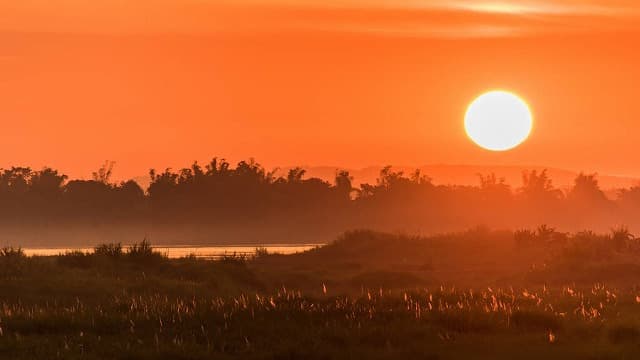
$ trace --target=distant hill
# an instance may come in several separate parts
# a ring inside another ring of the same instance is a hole
[[[479,183],[478,173],[485,175],[493,173],[499,178],[504,178],[509,185],[518,188],[522,183],[522,175],[524,171],[533,170],[541,171],[546,169],[555,187],[563,189],[571,187],[578,172],[568,170],[538,166],[502,166],[480,165],[457,165],[438,164],[434,165],[427,165],[418,167],[423,174],[432,178],[435,184],[475,185]],[[602,188],[606,190],[612,189],[625,188],[640,184],[640,178],[617,176],[602,174],[598,174],[598,179]],[[354,178],[354,185],[359,185],[363,183],[375,183],[382,166],[371,166],[358,169],[347,169]],[[325,166],[305,167],[308,177],[316,177],[331,181],[333,180],[337,167]],[[416,167],[402,166],[393,166],[394,171],[404,171],[407,175],[415,171]],[[280,173],[285,173],[290,168],[283,168]]]

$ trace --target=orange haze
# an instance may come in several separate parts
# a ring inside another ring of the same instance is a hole
[[[254,156],[268,167],[282,165],[334,165],[350,167],[391,164],[457,164],[536,165],[640,177],[640,112],[637,105],[640,92],[640,6],[634,1],[526,1],[408,1],[362,0],[328,1],[242,0],[232,1],[201,0],[123,1],[111,0],[25,0],[0,3],[0,151],[0,168],[12,165],[53,166],[72,176],[86,177],[106,159],[116,160],[118,178],[145,174],[149,167],[181,166],[219,154],[233,161]],[[511,89],[527,100],[534,112],[535,128],[531,138],[516,150],[493,154],[475,146],[465,137],[461,122],[467,103],[483,91],[495,88]]]

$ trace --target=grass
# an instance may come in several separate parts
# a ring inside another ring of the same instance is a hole
[[[620,283],[606,285],[575,274],[581,281],[555,282],[553,270],[581,255],[588,266],[596,266],[589,251],[569,256],[553,247],[572,246],[586,235],[570,236],[563,242],[527,241],[523,253],[521,240],[502,232],[481,234],[483,242],[474,242],[474,232],[423,238],[354,231],[331,245],[301,254],[287,256],[263,252],[254,257],[229,255],[214,261],[190,257],[171,260],[156,252],[147,241],[126,248],[118,244],[104,244],[89,253],[73,252],[52,257],[26,257],[17,249],[0,252],[0,358],[23,359],[57,358],[72,359],[377,359],[536,358],[635,359],[640,351],[640,291],[631,277]],[[631,246],[623,246],[613,241],[609,261],[637,262]],[[608,244],[605,235],[594,235],[588,243],[599,247]],[[471,281],[479,274],[486,278],[472,286],[458,286],[454,280]],[[529,267],[540,255],[546,265],[540,270]],[[535,282],[526,274],[540,276]],[[528,265],[517,263],[529,259]]]
[[[21,247],[15,248],[12,246],[8,246],[10,247],[4,247],[0,249],[0,257],[7,259],[8,258],[21,258],[25,256],[24,252]]]
[[[232,358],[254,359],[310,358],[314,359],[353,358],[390,359],[409,356],[413,358],[441,358],[451,354],[453,343],[465,346],[454,351],[470,356],[480,349],[487,356],[525,351],[530,358],[560,348],[564,354],[579,354],[594,344],[600,344],[599,351],[612,356],[636,351],[637,325],[607,328],[602,325],[625,316],[619,312],[623,305],[631,305],[629,293],[616,292],[619,302],[610,302],[594,316],[589,306],[583,314],[581,302],[596,303],[608,290],[603,288],[579,298],[570,296],[562,289],[547,293],[540,304],[516,291],[496,289],[475,292],[450,289],[425,290],[402,294],[377,292],[354,296],[307,297],[297,291],[282,290],[272,293],[211,297],[196,293],[190,296],[169,296],[163,293],[138,294],[127,291],[113,293],[97,304],[82,296],[74,300],[42,301],[32,303],[2,302],[3,335],[0,339],[0,354],[13,358],[32,358],[60,353],[63,358]],[[509,343],[526,341],[526,347],[509,347]],[[557,343],[547,341],[550,330],[558,338]],[[574,334],[576,328],[581,328],[580,337]]]

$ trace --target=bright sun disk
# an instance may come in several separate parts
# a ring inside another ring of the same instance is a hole
[[[505,151],[516,147],[527,139],[532,129],[533,123],[532,115],[527,103],[515,94],[505,91],[492,91],[484,94],[475,99],[469,106],[466,113],[464,123],[466,132],[470,139],[483,148],[494,151]]]

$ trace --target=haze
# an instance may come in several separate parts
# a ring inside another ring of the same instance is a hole
[[[290,359],[322,360],[472,359],[638,359],[640,351],[640,115],[640,0],[0,0],[0,359]]]

